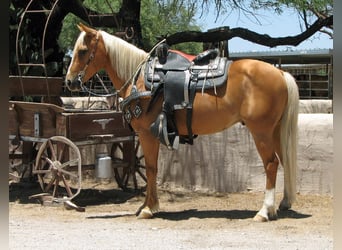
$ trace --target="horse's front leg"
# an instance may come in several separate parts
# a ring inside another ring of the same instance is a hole
[[[159,208],[159,203],[157,193],[157,165],[159,149],[159,141],[148,131],[139,133],[139,140],[144,154],[146,171],[147,182],[147,186],[145,202],[143,204],[136,213],[138,217],[144,219],[153,217],[153,213],[158,212]]]

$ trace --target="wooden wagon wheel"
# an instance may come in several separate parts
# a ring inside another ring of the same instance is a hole
[[[37,154],[34,172],[38,176],[38,180],[43,191],[52,195],[57,200],[64,200],[66,199],[71,200],[79,194],[81,187],[81,155],[77,146],[70,140],[62,136],[53,136],[42,144]]]
[[[114,176],[119,187],[126,191],[132,189],[136,191],[144,191],[146,187],[146,181],[147,183],[146,175],[144,157],[143,153],[141,149],[139,139],[134,135],[134,140],[127,142],[113,143],[111,150],[111,154],[114,170]]]

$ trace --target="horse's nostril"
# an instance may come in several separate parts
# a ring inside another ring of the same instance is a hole
[[[74,87],[74,85],[72,81],[68,79],[66,81],[65,79],[65,84],[67,88],[71,91],[73,91]]]

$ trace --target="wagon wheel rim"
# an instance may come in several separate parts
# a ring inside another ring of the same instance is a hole
[[[37,154],[34,172],[37,175],[39,184],[44,192],[49,193],[53,196],[55,200],[70,200],[77,196],[81,189],[81,155],[77,146],[71,141],[65,137],[61,136],[55,136],[50,138],[41,145]]]
[[[138,138],[135,135],[134,139],[134,143],[133,147],[129,143],[125,148],[124,143],[113,143],[111,151],[111,155],[113,164],[114,176],[117,183],[120,188],[126,191],[133,189],[137,192],[146,190],[146,186],[147,180],[145,170],[144,156],[142,152]],[[124,150],[128,150],[132,150],[133,155],[129,160],[124,155]]]

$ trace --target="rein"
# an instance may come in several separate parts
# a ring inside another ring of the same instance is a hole
[[[111,94],[98,94],[92,91],[83,84],[83,78],[88,67],[92,60],[94,59],[98,44],[99,38],[99,32],[97,32],[96,38],[96,42],[94,47],[88,58],[87,62],[84,67],[79,73],[77,78],[80,83],[81,89],[86,92],[92,95],[100,97],[109,97],[118,95],[126,88],[131,84],[133,85],[132,91],[129,96],[124,99],[121,103],[122,110],[132,101],[138,99],[142,97],[146,97],[151,96],[151,91],[147,91],[139,92],[135,86],[137,78],[141,71],[141,69],[150,57],[153,52],[158,46],[166,41],[166,39],[164,39],[158,43],[150,50],[145,59],[141,61],[132,75],[121,87],[120,89]],[[100,80],[102,85],[104,86],[99,76],[97,75],[98,79]]]
[[[90,94],[91,95],[99,97],[110,97],[118,95],[118,92],[116,91],[113,93],[109,93],[108,89],[107,89],[99,75],[96,73],[95,75],[100,82],[103,87],[107,93],[108,94],[100,94],[96,93],[84,85],[81,86],[83,91],[84,91]]]
[[[117,93],[119,93],[131,83],[132,87],[130,95],[123,99],[120,103],[121,109],[124,110],[128,107],[131,102],[140,98],[145,97],[149,97],[153,94],[152,93],[151,91],[145,91],[139,92],[136,86],[136,82],[137,78],[141,71],[142,66],[147,62],[151,55],[158,46],[166,41],[166,39],[163,39],[163,40],[156,44],[148,53],[145,59],[140,62],[135,72],[123,85],[119,90]],[[131,118],[130,112],[126,109],[125,116],[126,120],[129,124],[130,122]],[[137,119],[140,115],[140,110],[138,115],[136,112],[132,112]]]
[[[117,91],[114,93],[108,93],[108,91],[105,87],[100,77],[96,73],[97,78],[99,79],[101,83],[104,87],[108,94],[98,94],[94,92],[83,84],[83,78],[88,67],[91,61],[94,59],[98,44],[99,38],[99,32],[97,32],[96,38],[96,42],[94,47],[88,58],[87,62],[84,67],[83,70],[80,71],[78,75],[78,81],[80,82],[80,86],[82,90],[90,94],[91,95],[99,97],[110,97],[118,95],[118,93],[121,91]]]
[[[132,80],[132,85],[135,85],[136,79],[141,70],[142,67],[144,63],[148,62],[147,61],[150,57],[153,52],[158,46],[166,41],[166,39],[164,39],[158,43],[150,50],[145,59],[140,62],[136,69],[134,74],[127,80],[117,92],[118,93],[119,93],[129,85]]]

